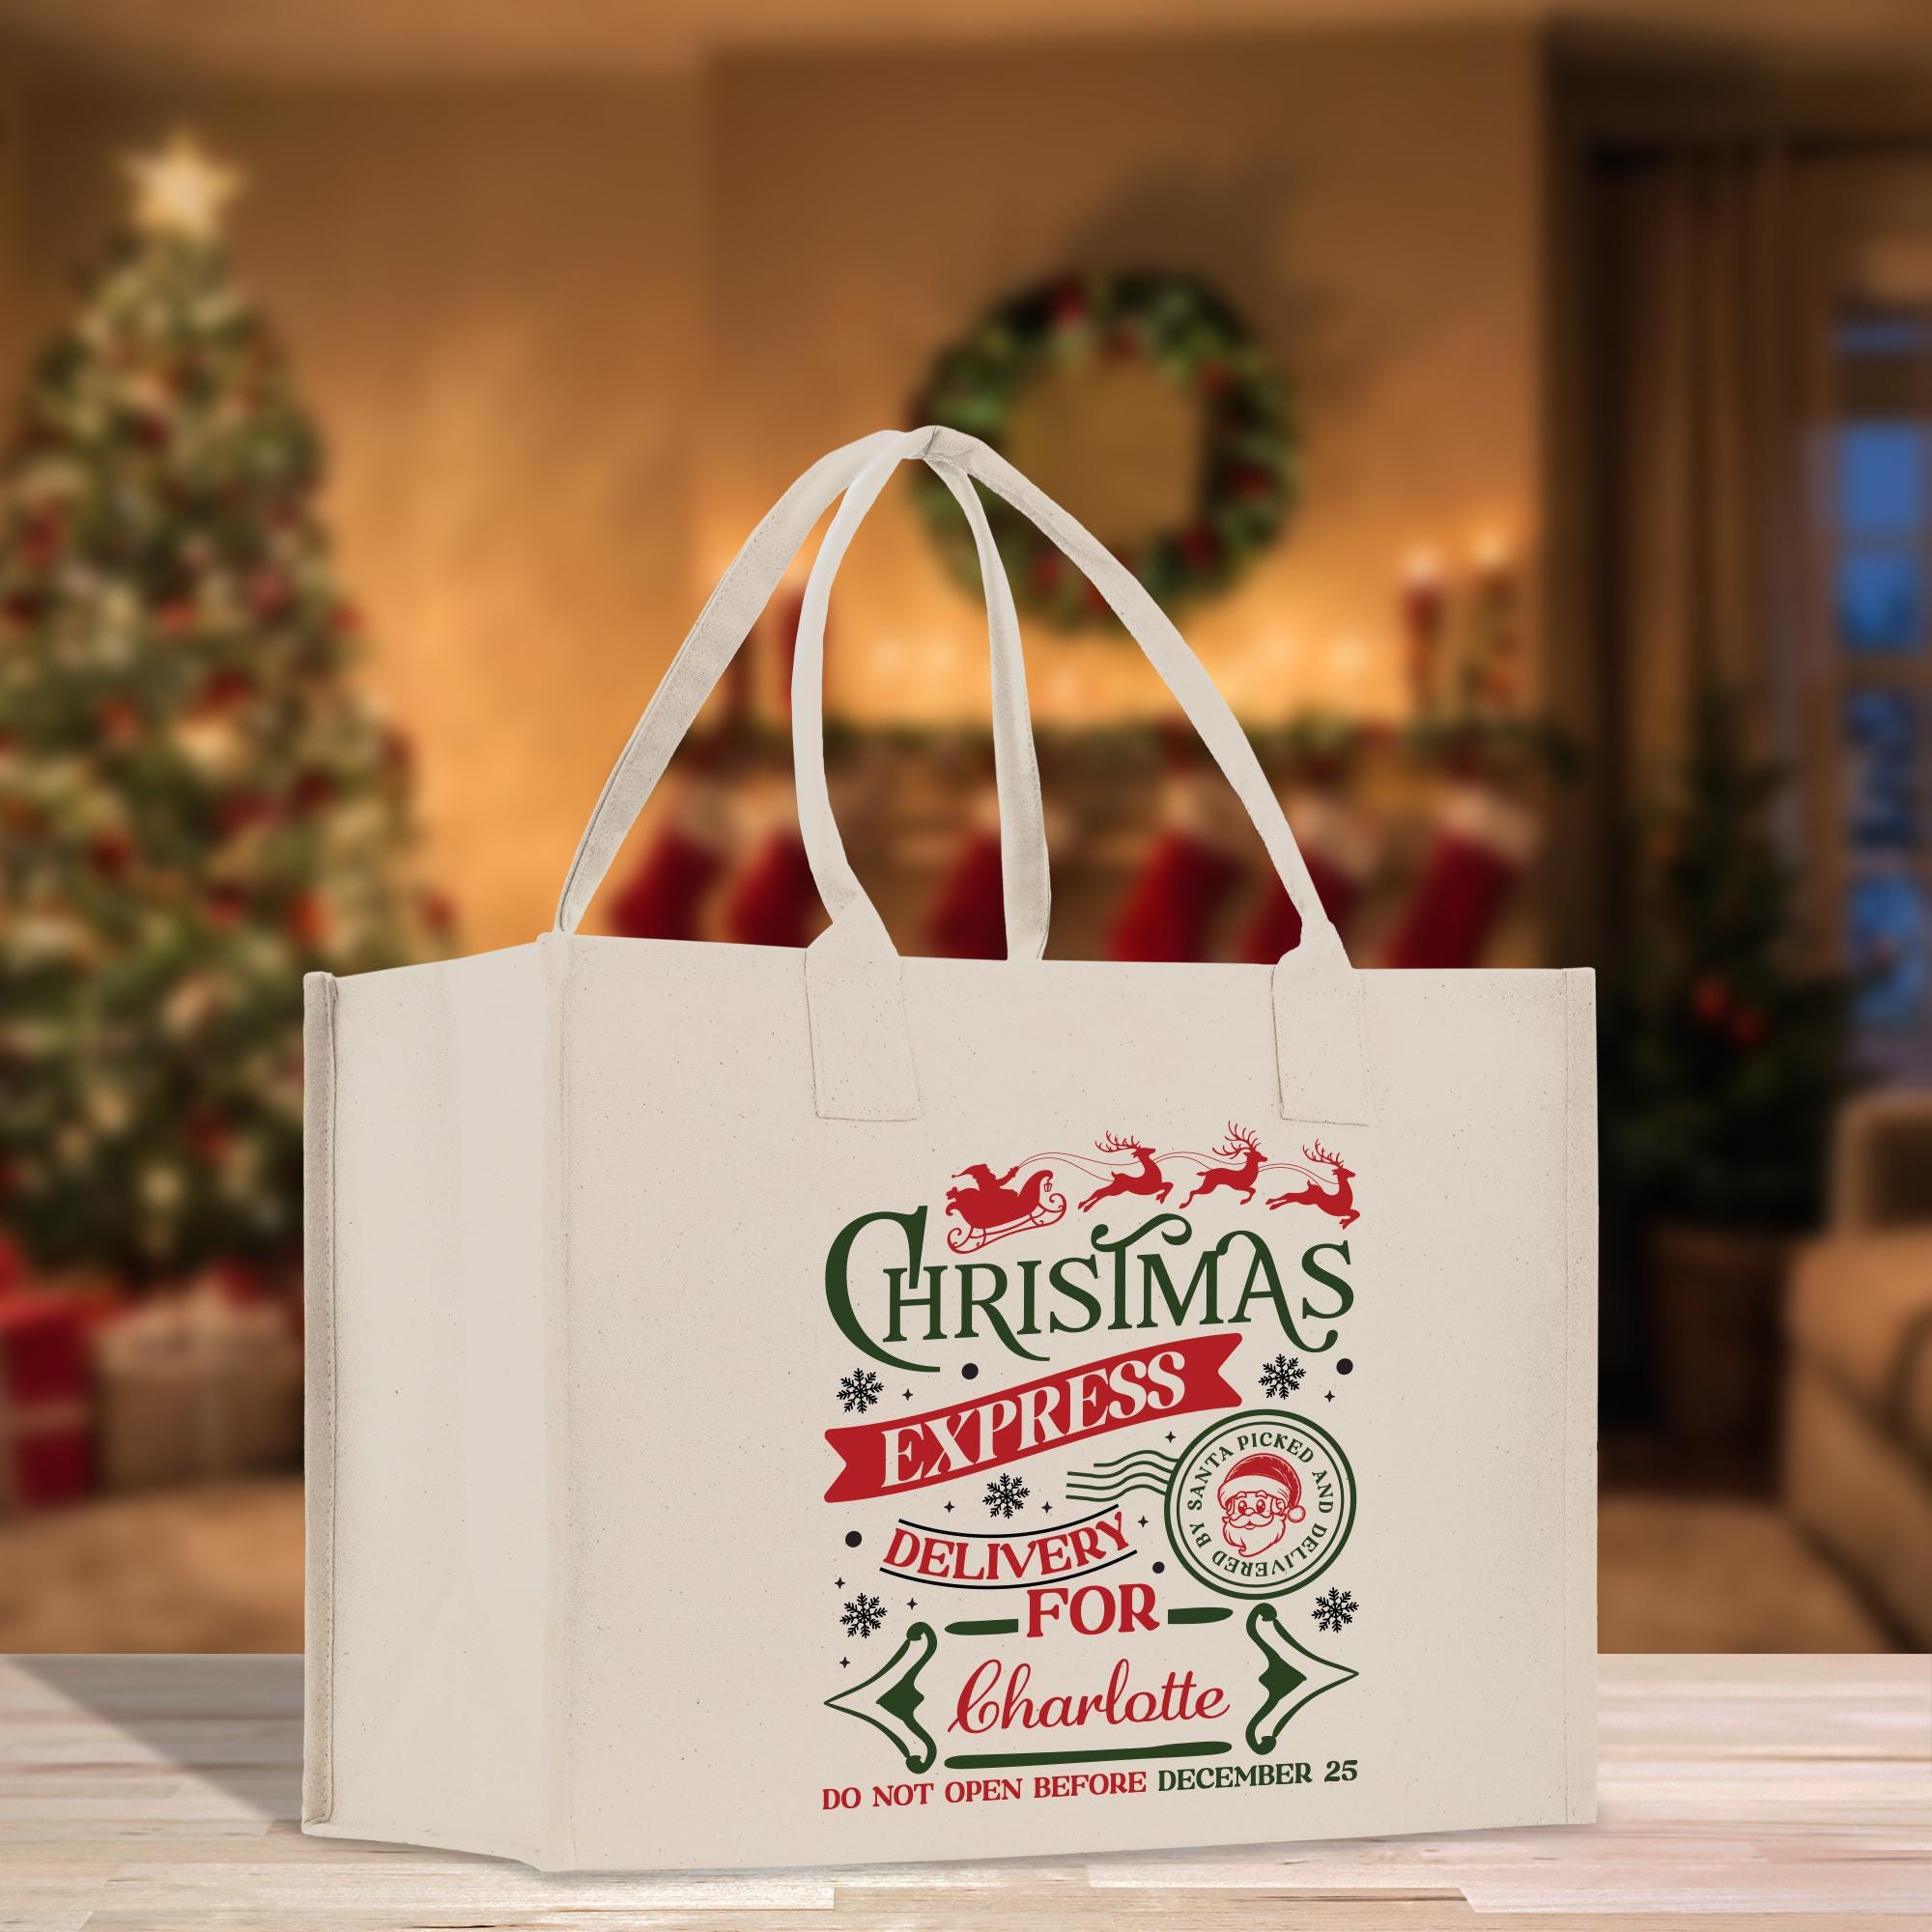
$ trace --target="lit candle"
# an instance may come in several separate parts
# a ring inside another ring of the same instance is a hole
[[[1406,664],[1412,710],[1417,717],[1429,718],[1435,709],[1437,695],[1437,663],[1445,628],[1446,599],[1444,574],[1440,558],[1434,551],[1423,549],[1410,554],[1402,576],[1401,608],[1406,641]]]
[[[1512,548],[1501,532],[1492,530],[1479,538],[1473,550],[1478,600],[1476,659],[1471,668],[1471,698],[1484,709],[1499,716],[1513,709],[1520,691],[1520,642],[1517,620],[1517,580]]]

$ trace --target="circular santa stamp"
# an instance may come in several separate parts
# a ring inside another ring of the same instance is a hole
[[[1178,1557],[1200,1580],[1226,1594],[1246,1598],[1269,1598],[1300,1588],[1318,1577],[1338,1556],[1352,1527],[1356,1504],[1355,1475],[1342,1448],[1325,1430],[1303,1417],[1283,1411],[1243,1410],[1213,1423],[1181,1452],[1167,1489],[1165,1511],[1167,1535]]]

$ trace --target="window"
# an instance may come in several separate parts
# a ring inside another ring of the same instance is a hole
[[[1899,1070],[1926,1071],[1926,1030],[1932,1023],[1932,842],[1928,842],[1927,757],[1932,735],[1932,312],[1856,312],[1841,319],[1834,340],[1838,411],[1831,429],[1826,507],[1830,609],[1824,685],[1835,695],[1835,781],[1826,816],[1834,849],[1829,868],[1845,963],[1855,980],[1855,1012],[1867,1058]]]

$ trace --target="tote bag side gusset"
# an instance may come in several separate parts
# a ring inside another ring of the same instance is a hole
[[[1597,1812],[1597,1414],[1598,1281],[1597,1043],[1594,971],[1569,968],[1565,973],[1566,1151],[1565,1282],[1566,1350],[1564,1560],[1565,1646],[1572,1680],[1565,1686],[1564,1774],[1567,1822],[1593,1823]]]
[[[529,1861],[544,1872],[565,1872],[577,1867],[571,1771],[574,1698],[569,1612],[575,1598],[570,1474],[569,1167],[567,1028],[572,941],[552,930],[536,941],[542,986],[542,1378],[544,1474],[541,1556],[544,1578],[540,1773],[535,1829],[539,1847]]]
[[[303,1827],[327,1824],[333,1812],[332,1768],[335,1410],[334,1311],[335,979],[320,971],[304,976],[303,1075],[304,1513],[305,1517]]]
[[[538,949],[532,945],[462,960],[309,983],[306,1232],[310,1565],[303,1828],[325,1835],[386,1837],[534,1860],[540,1851],[546,1587],[543,1222],[545,997]]]

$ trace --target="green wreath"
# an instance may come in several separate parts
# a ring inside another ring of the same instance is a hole
[[[1196,499],[1187,520],[1116,551],[1152,596],[1167,610],[1231,585],[1255,555],[1279,535],[1298,493],[1301,465],[1284,381],[1249,330],[1222,298],[1200,280],[1179,273],[1134,272],[1055,279],[1004,300],[984,315],[964,339],[941,353],[914,403],[914,419],[970,432],[999,449],[1015,401],[1047,369],[1088,358],[1145,357],[1181,390],[1201,398],[1202,452]],[[1019,602],[1064,627],[1112,619],[1103,599],[1045,535],[1002,500],[982,492],[997,546]],[[922,467],[916,473],[920,505],[952,570],[977,590],[980,576],[971,531],[944,482]]]

